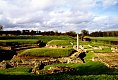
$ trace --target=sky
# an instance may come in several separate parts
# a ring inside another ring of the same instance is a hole
[[[118,0],[0,0],[0,25],[3,25],[3,30],[31,30],[50,31],[54,31],[63,32],[74,31],[78,33],[82,30],[88,30],[89,32],[102,31],[114,31],[118,30]]]

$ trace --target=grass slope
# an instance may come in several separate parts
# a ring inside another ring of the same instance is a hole
[[[35,48],[31,49],[28,49],[24,51],[17,55],[20,56],[32,56],[45,57],[65,57],[70,55],[76,50],[69,48]]]
[[[11,43],[24,44],[37,44],[35,43],[39,40],[35,39],[13,39],[11,40],[0,40],[0,43],[7,43],[10,42],[8,43],[12,42]]]
[[[1,74],[14,75],[23,74],[29,74],[27,73],[31,72],[31,68],[25,67],[14,67],[16,68],[12,68],[4,69],[5,70],[1,69],[0,71],[0,75]]]
[[[47,41],[56,40],[73,40],[73,38],[68,36],[0,36],[0,44],[6,43],[7,42],[11,42],[23,44],[33,44],[37,42],[39,40],[43,41],[45,43],[49,42]]]
[[[70,43],[74,43],[76,41],[72,40],[74,41],[70,40],[52,40],[50,41],[46,44],[51,45],[57,45],[62,46],[73,45]]]

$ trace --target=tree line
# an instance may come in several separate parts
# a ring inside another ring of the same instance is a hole
[[[114,37],[118,36],[118,31],[103,31],[105,32],[99,31],[95,31],[97,32],[93,32],[90,34],[89,35],[93,37]]]
[[[16,31],[0,31],[0,35],[2,36],[3,35],[7,36],[16,35],[48,35],[46,36],[50,35],[54,36],[53,35],[59,36],[62,35],[66,35],[76,37],[76,32],[72,31],[66,32],[64,33],[56,31],[43,31],[45,32],[30,30],[32,31],[28,30],[21,30],[23,31],[18,30]],[[118,36],[118,31],[103,31],[105,32],[99,31],[93,32],[89,34],[89,31],[85,30],[81,30],[81,34],[80,32],[79,36],[86,36],[99,37],[113,37]]]
[[[43,31],[45,32],[30,30],[32,31],[28,30],[21,30],[23,31],[18,30],[16,31],[0,31],[0,36],[4,36],[2,35],[6,36],[10,36],[14,35],[12,36],[19,35],[48,35],[46,36],[50,35],[54,36],[53,35],[59,36],[62,35],[66,35],[75,37],[76,36],[76,32],[72,31],[67,32],[63,33],[56,31]]]
[[[43,31],[45,32],[30,30],[32,31],[28,30],[24,30],[20,31],[21,30],[13,31],[3,31],[3,27],[4,26],[0,25],[0,36],[4,35],[7,36],[11,35],[9,36],[14,35],[58,35],[56,36],[62,35],[66,35],[76,37],[76,32],[72,31],[67,32],[63,33],[56,31]],[[113,37],[118,36],[118,31],[105,31],[101,32],[103,31],[98,31],[90,33],[89,32],[88,30],[81,30],[81,33],[78,35],[81,37],[87,36],[98,37]]]

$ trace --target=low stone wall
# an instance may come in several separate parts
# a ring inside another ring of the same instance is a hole
[[[52,74],[65,73],[71,73],[75,71],[75,69],[70,67],[66,67],[58,66],[54,66],[52,67],[51,67],[47,70],[43,69],[43,70],[36,69],[32,69],[32,73],[35,74]]]

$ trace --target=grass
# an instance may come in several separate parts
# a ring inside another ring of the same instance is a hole
[[[0,43],[7,43],[10,42],[8,43],[12,42],[11,43],[24,44],[37,44],[35,43],[39,40],[35,39],[13,39],[11,40],[0,40]]]
[[[77,64],[68,63],[70,64],[66,63],[68,64],[54,64],[45,66],[45,69],[47,69],[53,66],[64,66],[74,68],[77,70],[73,73],[72,72],[73,76],[76,75],[94,75],[107,74],[111,74],[112,72],[109,68],[102,63],[97,61],[93,62],[92,60],[91,62],[92,57],[95,57],[96,55],[94,53],[90,52],[88,53],[87,54],[85,58],[85,62],[87,63],[79,64],[75,63]]]
[[[45,57],[65,57],[70,55],[76,50],[69,48],[58,48],[60,49],[56,48],[35,48],[31,49],[28,49],[24,51],[17,55],[20,56],[32,56]]]
[[[56,40],[75,40],[71,37],[67,36],[0,36],[0,44],[5,44],[9,42],[12,42],[13,44],[13,42],[17,44],[19,43],[20,44],[33,44],[37,43],[38,40],[40,40],[44,42],[45,43],[49,42],[47,41]]]
[[[47,69],[51,67],[52,66],[66,66],[71,67],[76,69],[76,71],[72,72],[55,74],[47,75],[35,75],[28,72],[30,72],[30,68],[10,68],[6,70],[5,69],[5,73],[2,74],[2,72],[0,76],[1,80],[17,80],[15,79],[20,80],[117,80],[118,78],[118,72],[114,70],[112,70],[107,67],[102,63],[97,61],[95,62],[90,61],[91,58],[97,56],[93,53],[89,52],[85,58],[86,63],[80,64],[54,64],[45,66],[45,69]],[[7,72],[9,73],[6,73]]]
[[[100,53],[98,52],[102,53],[107,52],[112,52],[111,48],[104,48],[101,50],[95,50],[93,51]]]
[[[0,40],[4,40],[15,39],[36,39],[47,40],[45,39],[50,40],[54,40],[52,39],[61,40],[72,40],[74,38],[67,36],[0,36]]]
[[[90,37],[91,39],[104,40],[110,40],[108,41],[118,40],[118,37]]]
[[[26,74],[30,72],[31,72],[31,68],[25,67],[17,67],[13,68],[3,69],[0,70],[0,74],[7,74],[11,75],[20,74]]]
[[[57,45],[61,46],[72,45],[71,43],[75,44],[73,43],[76,41],[66,40],[52,40],[48,42],[48,45]]]
[[[69,48],[70,48],[74,47],[72,46],[75,45],[76,41],[74,40],[52,40],[47,43],[47,44],[51,46],[55,46],[53,45],[60,46],[65,46]]]
[[[20,80],[118,80],[118,71],[116,70],[114,70],[110,69],[103,64],[104,63],[98,62],[99,61],[93,62],[91,61],[92,57],[93,57],[97,56],[92,52],[89,52],[85,58],[85,62],[87,63],[79,64],[54,64],[45,66],[45,69],[47,69],[51,67],[52,66],[66,66],[71,67],[76,69],[77,70],[71,73],[51,74],[53,75],[35,75],[30,73],[31,68],[10,68],[4,71],[0,70],[0,76],[1,74],[0,79],[3,80],[17,80],[15,79]],[[21,56],[25,55],[26,56],[42,56],[59,57],[71,55],[69,54],[74,51],[73,50],[73,49],[68,48],[62,49],[55,49],[39,48],[33,48],[35,49],[30,49],[26,50],[23,52],[17,55]],[[93,42],[95,43],[91,42],[87,42],[79,41],[79,44],[84,45],[88,45],[89,44],[93,46],[102,46],[104,45],[103,43]],[[94,52],[109,52],[111,51],[110,48],[105,48],[102,50],[97,50]],[[58,41],[59,40],[62,38],[58,39],[54,38],[52,38],[56,40],[60,43],[52,43],[54,44],[58,44],[58,45],[60,44],[61,46],[61,42]],[[65,40],[67,40],[67,42],[69,41],[66,39],[68,38],[62,40],[64,45],[68,45],[70,43],[64,43]],[[53,39],[48,39],[47,41],[49,41]],[[41,39],[43,40],[45,38]],[[87,46],[85,47],[88,48]],[[46,37],[45,39],[46,40]]]
[[[104,46],[113,47],[118,47],[118,45],[114,45],[109,43],[105,43],[105,41],[93,41],[87,42],[79,40],[79,44],[82,45],[86,45],[85,49],[86,48],[88,48],[87,45],[90,45],[94,47]],[[109,41],[108,40],[108,42],[109,42]]]
[[[105,45],[110,46],[117,46],[118,44],[118,37],[89,37],[91,38],[93,42],[102,43]]]
[[[34,75],[28,74],[30,75],[26,74],[28,75],[2,75],[0,76],[1,80],[118,80],[118,75],[108,75],[104,74],[100,75],[73,75],[67,74],[61,73],[63,74],[59,74],[53,75],[55,74],[51,75]]]

